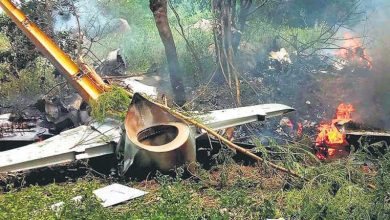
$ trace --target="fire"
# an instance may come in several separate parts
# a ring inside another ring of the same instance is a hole
[[[353,105],[349,104],[341,103],[338,107],[336,111],[336,115],[334,119],[329,123],[323,123],[318,127],[319,131],[316,140],[317,157],[320,159],[325,159],[329,157],[332,157],[336,155],[338,151],[343,151],[345,147],[349,145],[346,139],[346,136],[343,129],[338,128],[338,125],[345,123],[351,120],[351,113],[355,111]]]
[[[347,33],[345,34],[344,35],[344,42],[340,49],[336,52],[336,55],[344,60],[356,63],[361,66],[364,67],[371,69],[372,67],[372,59],[368,54],[366,50],[363,46],[363,44],[360,38],[357,38],[352,35],[353,34]]]

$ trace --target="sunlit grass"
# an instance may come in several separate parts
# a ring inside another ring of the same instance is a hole
[[[209,170],[205,170],[199,167],[191,178],[182,178],[183,169],[176,169],[176,177],[159,174],[145,181],[119,180],[115,181],[150,193],[144,196],[114,207],[106,208],[102,207],[92,193],[95,189],[111,184],[111,180],[106,180],[89,176],[82,177],[75,182],[57,183],[40,186],[30,186],[19,189],[9,186],[10,191],[0,195],[0,219],[49,219],[53,218],[68,219],[82,218],[91,219],[240,219],[262,219],[271,218],[302,219],[385,219],[389,212],[387,198],[387,191],[390,185],[387,177],[389,167],[388,156],[382,157],[378,164],[380,171],[386,173],[382,177],[378,176],[375,180],[366,178],[366,174],[359,169],[361,163],[355,163],[359,155],[343,160],[306,167],[308,181],[304,182],[256,165],[244,166],[230,160],[214,166]],[[61,201],[66,202],[65,207],[57,213],[50,209],[51,205]],[[81,195],[85,199],[80,203],[76,204],[69,199]],[[379,189],[374,190],[369,188],[366,184],[373,181]]]

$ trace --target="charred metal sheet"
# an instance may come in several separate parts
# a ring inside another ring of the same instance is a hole
[[[59,132],[71,127],[75,127],[80,125],[87,124],[91,119],[87,113],[85,107],[83,109],[84,103],[82,97],[76,93],[75,93],[65,97],[55,97],[50,99],[46,98],[43,101],[45,116],[47,121],[53,124],[56,131]]]
[[[124,175],[131,165],[143,167],[155,167],[160,170],[167,171],[175,167],[188,163],[192,163],[196,161],[195,138],[189,126],[182,121],[153,103],[136,93],[134,95],[127,114],[124,125],[124,132],[121,140],[117,148],[117,154],[120,159],[119,170],[120,174]]]
[[[139,93],[144,94],[152,98],[156,99],[158,95],[157,88],[155,87],[144,84],[136,80],[134,77],[129,77],[131,78],[127,78],[121,81],[121,83],[124,87],[129,89],[135,93]]]
[[[369,131],[345,131],[346,135],[363,136],[377,137],[390,138],[390,133],[386,132]]]
[[[35,142],[48,137],[52,136],[48,128],[40,127],[38,124],[38,119],[35,118],[29,119],[12,120],[12,114],[5,114],[0,116],[0,151],[8,149],[12,147],[14,148]]]
[[[268,118],[279,116],[296,110],[288,106],[280,104],[263,104],[259,105],[244,107],[213,111],[207,114],[202,115],[198,117],[207,125],[211,128],[216,130],[241,125],[252,122],[259,121],[263,121]]]
[[[110,120],[102,124],[95,124],[91,126],[82,126],[63,132],[56,136],[41,142],[35,143],[24,147],[2,152],[0,154],[0,173],[9,172],[13,172],[37,168],[71,162],[76,160],[96,157],[114,153],[114,146],[113,142],[118,142],[120,135],[120,125],[118,122]]]
[[[0,117],[0,123],[4,122],[5,121],[9,121],[11,117],[11,113],[7,113],[9,114],[1,114]]]
[[[355,150],[363,148],[363,150],[365,150],[369,152],[373,155],[379,155],[388,152],[390,144],[390,133],[386,132],[378,131],[346,131],[345,133],[347,142],[348,142],[350,146],[349,145],[350,150]]]
[[[127,67],[127,64],[125,59],[122,54],[120,49],[116,49],[108,53],[106,59],[102,61],[101,65],[97,67],[97,71],[101,74],[110,76],[114,75],[124,75]]]
[[[37,168],[71,162],[77,160],[101,156],[116,153],[119,161],[119,173],[123,175],[132,164],[142,167],[151,166],[166,171],[179,165],[194,162],[196,158],[195,144],[196,130],[185,123],[138,94],[135,93],[123,127],[120,122],[109,120],[102,124],[94,124],[90,126],[81,126],[64,132],[47,140],[9,151],[0,152],[0,172],[12,172]],[[276,104],[267,104],[233,109],[213,111],[203,115],[196,116],[205,120],[204,124],[215,129],[221,129],[260,120],[286,113],[295,110],[287,106]],[[0,115],[0,122],[8,121],[11,115]]]

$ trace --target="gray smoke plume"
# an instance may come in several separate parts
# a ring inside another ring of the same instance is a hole
[[[390,56],[390,30],[388,27],[390,20],[390,1],[386,0],[372,0],[364,3],[364,7],[368,9],[368,16],[366,21],[356,26],[355,29],[368,37],[369,45],[367,49],[369,54],[372,58],[372,70],[363,78],[358,81],[352,78],[350,80],[351,85],[357,86],[355,94],[350,94],[356,105],[356,112],[359,120],[366,124],[379,128],[390,129]]]
[[[83,27],[87,26],[92,24],[96,26],[101,26],[108,22],[109,18],[108,19],[109,15],[105,13],[98,7],[97,2],[85,0],[81,0],[74,3],[71,1],[67,4],[63,4],[59,6],[54,15],[55,19],[55,29],[58,31],[64,31],[62,30],[68,31],[74,29],[78,27],[77,19],[72,13],[72,8],[71,4],[74,4],[75,8],[76,8],[75,12],[79,18],[80,24]]]

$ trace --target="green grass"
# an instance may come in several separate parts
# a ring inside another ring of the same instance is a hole
[[[55,183],[44,186],[31,186],[13,189],[0,195],[0,219],[174,219],[264,219],[269,218],[308,219],[387,219],[390,212],[388,199],[390,184],[388,176],[390,156],[385,156],[376,161],[379,175],[370,178],[370,174],[361,172],[361,166],[359,154],[343,160],[306,167],[306,176],[310,181],[304,182],[273,171],[260,166],[244,166],[234,162],[227,162],[214,166],[211,170],[198,169],[192,178],[181,178],[182,170],[178,168],[176,177],[159,174],[146,181],[120,181],[118,182],[150,193],[145,196],[111,208],[102,208],[91,191],[111,183],[107,180],[88,177],[82,177],[74,183]],[[67,204],[57,213],[50,209],[51,204],[63,201]],[[85,199],[80,203],[76,204],[70,201],[71,197],[82,195]],[[376,191],[367,187],[367,183],[374,183],[377,187]]]
[[[150,192],[146,196],[112,208],[102,208],[92,194],[92,191],[108,183],[98,179],[92,180],[80,180],[75,183],[57,184],[52,184],[45,186],[31,186],[20,190],[16,189],[2,195],[0,195],[0,219],[48,219],[52,218],[69,219],[83,218],[90,219],[204,219],[217,219],[242,218],[250,216],[254,218],[261,216],[275,216],[275,212],[268,212],[265,204],[253,197],[250,189],[246,188],[240,189],[235,180],[229,180],[229,186],[219,189],[208,181],[197,181],[190,179],[184,180],[161,175],[148,182],[129,182],[125,184]],[[65,206],[60,212],[56,213],[50,209],[50,206],[61,201],[67,202]],[[69,202],[71,198],[80,195],[84,196],[84,201],[80,204],[76,204]],[[216,178],[208,174],[208,178],[212,179],[212,182],[219,182],[219,171],[215,172]],[[235,170],[240,169],[237,165],[231,168]],[[257,210],[262,210],[262,212],[257,213]]]

